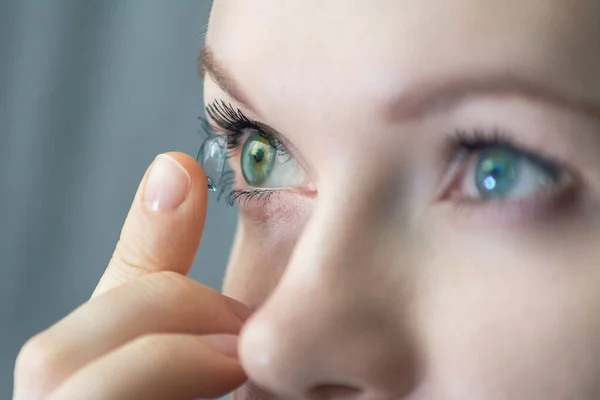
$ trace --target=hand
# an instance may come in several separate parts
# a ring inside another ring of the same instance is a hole
[[[145,174],[124,225],[113,256],[90,300],[51,327],[30,339],[22,348],[16,361],[14,400],[47,399],[56,400],[179,399],[216,398],[231,392],[247,379],[237,358],[237,335],[250,310],[242,304],[186,276],[197,251],[205,221],[207,198],[206,178],[201,168],[193,158],[181,153],[169,153],[159,156]]]

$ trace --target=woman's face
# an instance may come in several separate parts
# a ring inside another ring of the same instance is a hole
[[[214,124],[230,132],[231,164],[236,173],[234,188],[240,204],[240,221],[223,291],[256,309],[240,333],[240,358],[251,380],[237,392],[237,400],[266,398],[494,400],[600,399],[600,13],[598,0],[443,0],[261,0],[216,0],[211,15],[204,58],[206,104],[210,106]]]

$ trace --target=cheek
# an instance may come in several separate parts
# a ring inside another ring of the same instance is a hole
[[[282,193],[279,197],[273,199],[267,204],[257,204],[249,203],[240,206],[240,219],[224,282],[223,293],[244,302],[254,308],[259,307],[276,287],[284,272],[299,237],[310,216],[312,207],[310,200],[288,193]]]
[[[577,258],[559,256],[559,249],[550,258],[542,243],[527,243],[519,246],[505,239],[499,246],[505,249],[503,254],[499,249],[487,254],[479,246],[469,249],[464,246],[447,247],[429,262],[431,268],[438,272],[423,285],[419,316],[423,330],[423,348],[427,349],[431,376],[457,398],[495,398],[493,387],[510,388],[522,398],[538,399],[553,398],[588,398],[598,398],[600,386],[597,382],[600,370],[600,293],[597,289],[600,279],[600,260],[600,251],[589,241],[578,248],[588,250]]]

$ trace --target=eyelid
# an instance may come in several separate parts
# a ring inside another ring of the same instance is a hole
[[[573,165],[573,160],[569,159],[566,155],[560,152],[553,146],[545,145],[545,142],[532,142],[527,139],[527,135],[523,134],[516,134],[513,131],[495,127],[488,129],[477,128],[472,130],[466,129],[457,129],[447,135],[443,149],[443,164],[447,169],[461,154],[463,156],[477,150],[480,150],[491,147],[500,147],[507,148],[518,153],[532,161],[550,170],[554,170],[558,169],[572,176],[577,176],[577,169]]]

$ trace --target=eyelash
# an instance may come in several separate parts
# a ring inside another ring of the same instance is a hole
[[[451,157],[460,156],[460,152],[467,153],[471,153],[492,147],[508,149],[532,160],[550,170],[554,170],[559,163],[550,156],[540,155],[539,152],[534,152],[516,144],[510,137],[499,130],[494,130],[489,133],[482,130],[469,131],[457,130],[448,140],[448,145],[446,154],[450,154]]]
[[[206,107],[206,111],[208,115],[227,137],[228,143],[229,156],[231,156],[242,147],[242,141],[244,134],[244,130],[253,130],[257,132],[267,140],[276,149],[281,152],[286,152],[286,150],[280,141],[273,135],[267,132],[259,122],[250,119],[239,109],[235,109],[232,105],[222,101],[215,100]]]
[[[206,119],[202,117],[197,118],[203,122],[202,127],[205,135],[211,136],[222,135],[226,135],[228,151],[227,158],[232,158],[241,150],[246,129],[255,131],[265,138],[273,148],[277,149],[278,154],[289,154],[286,148],[275,136],[270,133],[258,122],[250,119],[239,109],[234,108],[231,104],[227,103],[222,100],[215,100],[206,107],[207,114],[217,127],[215,127]],[[269,203],[273,194],[278,194],[278,190],[262,189],[233,189],[233,184],[235,180],[235,171],[229,170],[224,173],[221,186],[219,190],[218,201],[226,193],[227,204],[231,206],[242,203],[246,204],[251,200],[265,204]]]
[[[539,151],[534,152],[514,143],[512,139],[506,134],[499,130],[494,130],[489,133],[482,130],[469,131],[457,130],[450,137],[447,143],[446,153],[451,162],[460,162],[477,152],[483,150],[490,148],[500,148],[512,151],[528,159],[541,166],[553,175],[559,175],[561,168],[557,166],[561,164],[548,155],[540,155]]]

